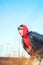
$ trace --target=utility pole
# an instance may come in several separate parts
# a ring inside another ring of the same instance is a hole
[[[20,57],[20,41],[19,43],[19,59]]]
[[[19,38],[19,42],[18,51],[18,55],[20,59],[20,40]]]

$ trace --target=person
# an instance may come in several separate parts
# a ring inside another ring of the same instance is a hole
[[[43,58],[43,35],[38,34],[37,32],[29,31],[28,27],[26,25],[22,24],[18,27],[18,31],[22,38],[22,40],[23,48],[28,52],[26,53],[30,54],[30,56],[36,55],[37,56],[41,56],[39,57]]]

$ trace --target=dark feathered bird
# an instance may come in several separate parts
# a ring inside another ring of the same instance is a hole
[[[27,52],[27,53],[31,55],[31,56],[35,54],[35,55],[41,57],[39,58],[43,58],[43,35],[37,33],[32,31],[29,31],[29,30],[26,25],[20,25],[18,29],[18,30],[20,34],[22,37],[22,41],[23,47]],[[23,32],[20,32],[21,31]],[[21,34],[22,34],[23,35],[21,35]]]

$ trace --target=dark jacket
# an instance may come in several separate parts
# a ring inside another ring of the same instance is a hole
[[[43,35],[39,34],[35,32],[30,31],[27,35],[29,36],[32,47],[32,48],[36,54],[37,54],[41,57],[43,57]],[[27,52],[27,48],[27,47],[22,37],[23,47]],[[31,56],[31,52],[28,52],[30,54]]]

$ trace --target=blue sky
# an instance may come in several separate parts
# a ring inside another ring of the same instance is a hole
[[[19,45],[20,42],[21,44],[21,39],[19,38],[21,38],[19,34],[18,33],[17,27],[21,24],[26,24],[28,26],[29,30],[35,31],[41,34],[43,34],[43,0],[0,0],[0,54],[1,52],[0,56],[5,56],[12,55],[13,57],[14,53],[15,50],[15,52],[18,51]],[[22,46],[21,47],[22,49]]]

